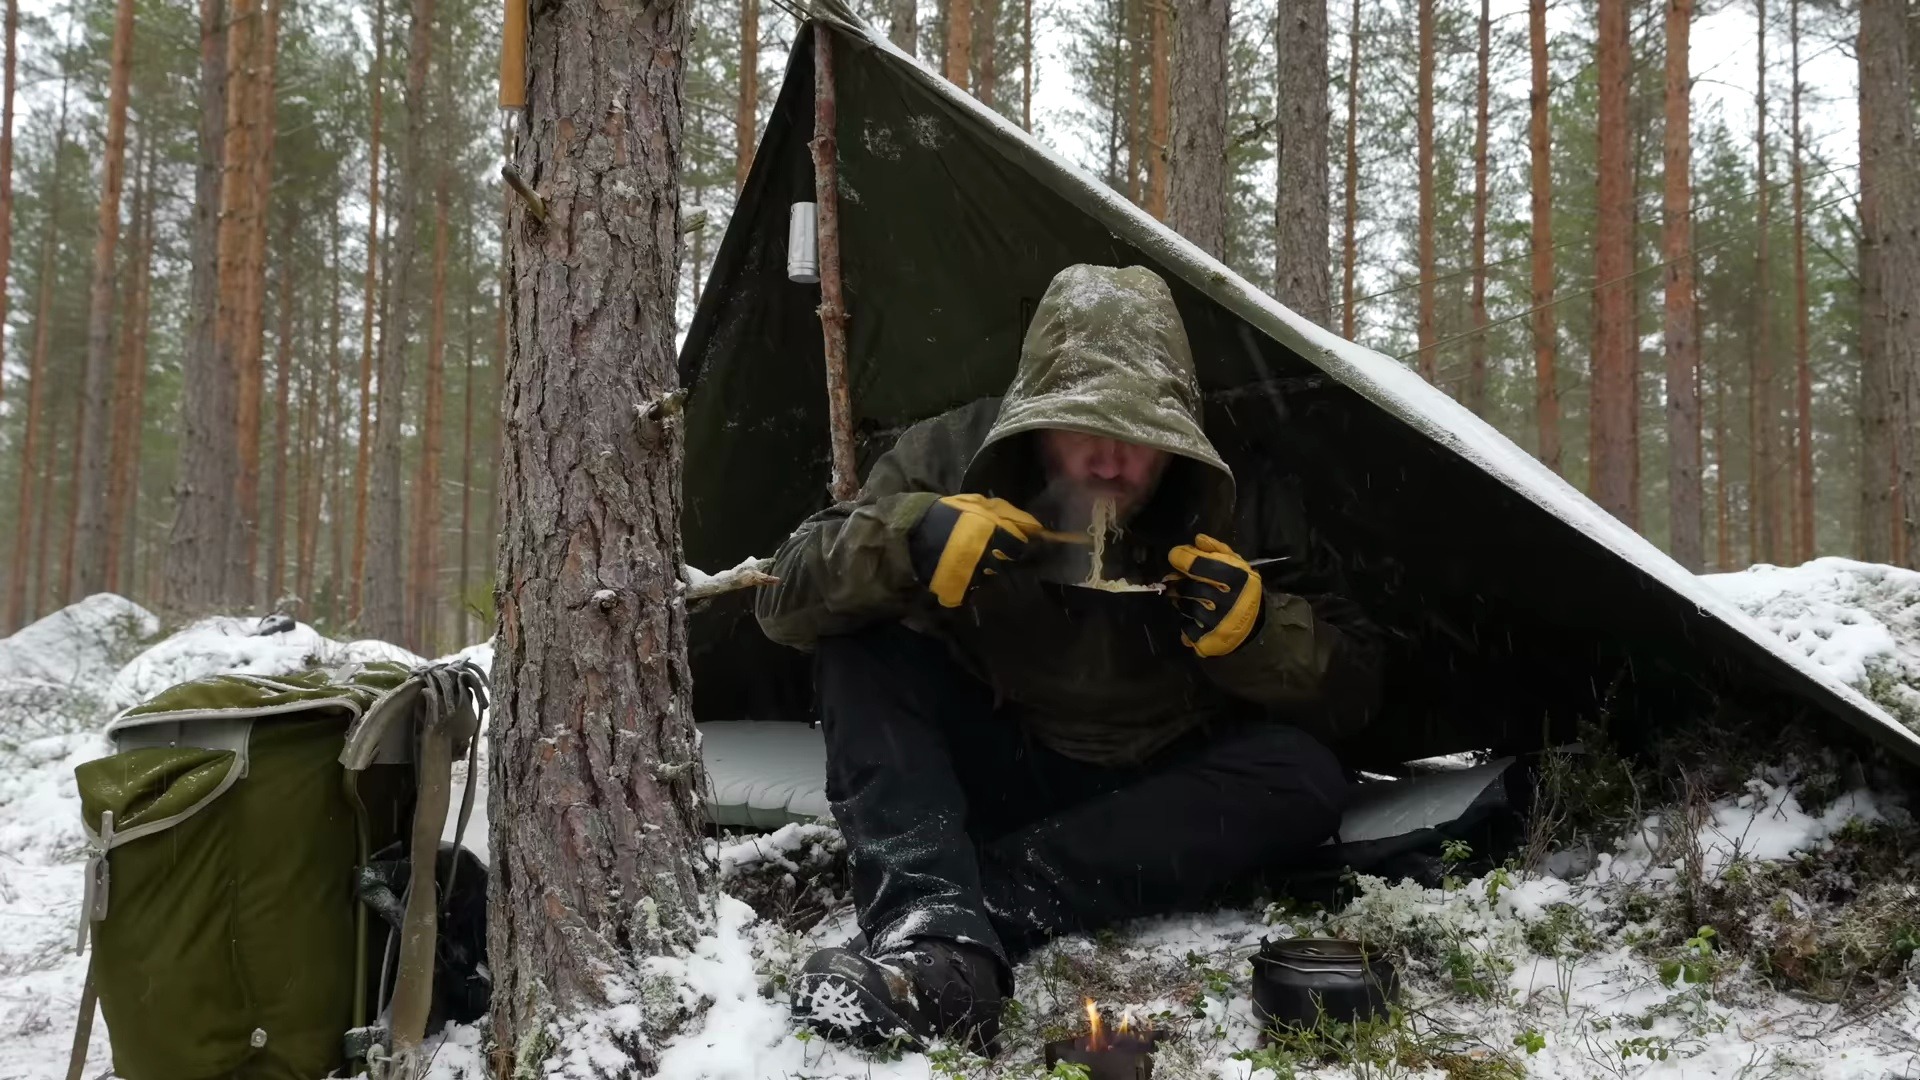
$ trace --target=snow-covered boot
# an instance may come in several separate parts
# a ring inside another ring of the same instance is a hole
[[[865,1046],[897,1045],[923,1049],[927,1040],[940,1035],[964,1041],[975,1050],[992,1053],[997,1038],[1002,994],[998,964],[989,952],[939,939],[917,939],[904,950],[875,958],[842,946],[819,950],[808,959],[794,985],[790,1004],[795,1017],[815,1031],[834,1039]]]

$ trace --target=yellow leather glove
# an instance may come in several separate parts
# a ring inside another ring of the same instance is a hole
[[[1167,556],[1175,572],[1165,578],[1165,594],[1190,625],[1182,630],[1182,641],[1202,658],[1229,655],[1257,631],[1263,610],[1262,576],[1227,545],[1202,533],[1191,544],[1173,547]]]
[[[916,573],[944,608],[957,608],[981,576],[995,575],[996,568],[1024,557],[1030,538],[1043,528],[1032,516],[1005,501],[974,494],[959,494],[942,497],[932,504],[909,533],[909,550]]]

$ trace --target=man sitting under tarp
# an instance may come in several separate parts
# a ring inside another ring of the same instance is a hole
[[[847,842],[863,943],[816,952],[793,988],[794,1013],[822,1033],[859,1042],[947,1034],[990,1048],[1015,959],[1054,933],[1095,929],[1135,916],[1198,908],[1222,887],[1321,844],[1336,832],[1347,793],[1336,756],[1298,725],[1306,717],[1362,717],[1376,690],[1376,649],[1352,608],[1285,551],[1236,552],[1229,542],[1271,544],[1302,527],[1271,499],[1235,499],[1234,478],[1202,430],[1200,397],[1186,333],[1166,282],[1147,269],[1075,265],[1058,274],[1036,309],[1007,395],[972,403],[911,427],[873,467],[859,496],[809,517],[780,548],[756,614],[770,639],[814,652],[830,803]],[[1089,565],[1101,547],[1105,555],[1092,586]],[[1095,518],[1114,522],[1093,545]]]

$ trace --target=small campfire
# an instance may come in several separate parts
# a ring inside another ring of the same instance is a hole
[[[1050,1042],[1045,1046],[1044,1061],[1049,1070],[1060,1061],[1083,1065],[1088,1069],[1091,1080],[1150,1080],[1152,1072],[1152,1054],[1157,1040],[1156,1033],[1149,1027],[1134,1028],[1130,1014],[1122,1013],[1117,1026],[1109,1028],[1093,998],[1084,1001],[1089,1031],[1084,1035]]]

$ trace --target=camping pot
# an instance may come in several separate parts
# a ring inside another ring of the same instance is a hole
[[[1340,939],[1301,938],[1276,940],[1264,939],[1253,961],[1252,993],[1255,1017],[1261,1027],[1314,1027],[1322,1017],[1345,1024],[1384,1016],[1398,989],[1397,972],[1382,954],[1367,952],[1360,943]]]
[[[819,283],[816,204],[812,202],[795,202],[790,209],[787,255],[787,275],[791,282],[810,285]]]

